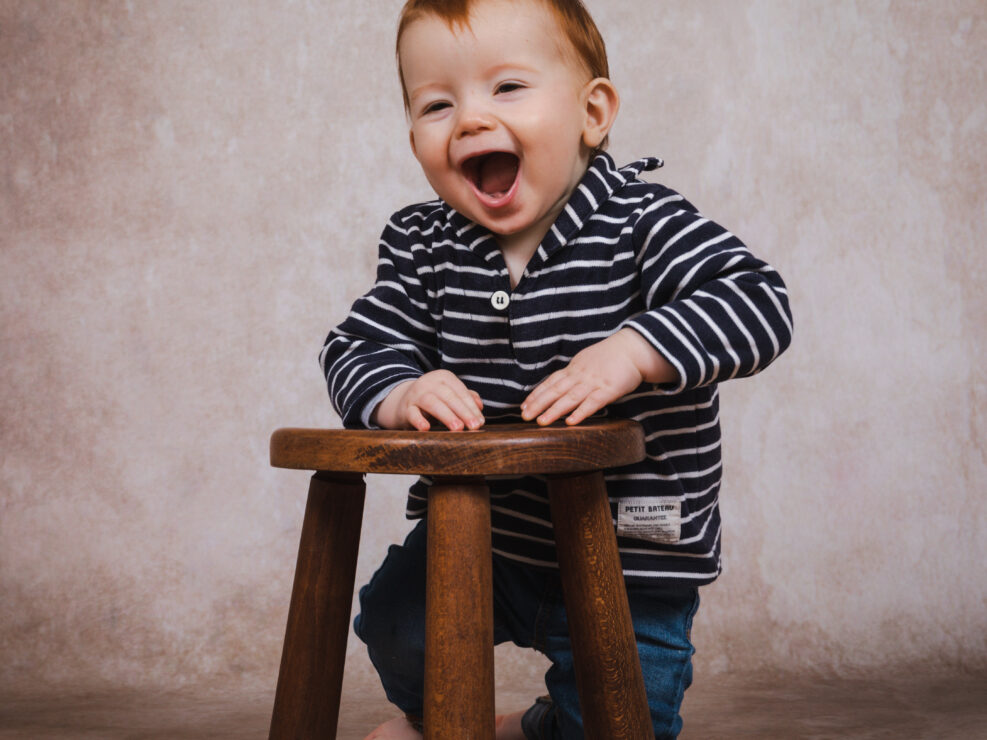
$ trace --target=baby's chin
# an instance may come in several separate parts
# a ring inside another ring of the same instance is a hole
[[[455,210],[474,222],[485,228],[496,236],[510,236],[525,230],[525,224],[520,222],[510,214],[505,213],[498,216],[492,216],[476,203],[462,203],[458,204],[450,200],[446,200]]]
[[[535,227],[537,222],[546,218],[544,213],[532,214],[524,209],[525,200],[522,193],[515,193],[510,202],[506,206],[496,209],[485,208],[480,200],[471,193],[464,198],[462,193],[451,194],[448,198],[439,193],[439,197],[459,213],[474,223],[479,224],[499,239],[508,240],[514,237],[521,237]],[[546,229],[552,225],[548,222]]]
[[[505,223],[505,219],[492,219],[480,217],[470,219],[479,224],[489,231],[499,239],[509,239],[520,235],[531,228],[532,224],[528,223],[513,223],[509,222]]]

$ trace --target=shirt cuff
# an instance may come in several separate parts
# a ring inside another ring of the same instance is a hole
[[[399,385],[409,380],[409,378],[404,377],[387,386],[376,394],[367,402],[362,411],[360,417],[363,426],[368,429],[381,429],[380,426],[371,422],[371,418],[376,408],[390,393],[395,388]]]

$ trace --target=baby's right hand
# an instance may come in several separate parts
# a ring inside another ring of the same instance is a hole
[[[425,374],[415,380],[407,381],[395,387],[378,406],[372,418],[381,427],[387,429],[403,429],[411,427],[419,431],[428,431],[431,427],[429,418],[439,421],[452,431],[461,431],[464,427],[476,429],[483,425],[482,401],[478,393],[467,388],[457,376],[446,370],[437,370]]]

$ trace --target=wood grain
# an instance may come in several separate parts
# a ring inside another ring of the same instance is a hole
[[[426,740],[494,740],[493,628],[490,494],[482,480],[454,481],[438,479],[430,489],[428,520],[424,733]]]
[[[549,479],[549,494],[567,615],[575,662],[577,685],[586,737],[613,740],[641,740],[654,736],[612,520],[602,473],[596,473]]]
[[[271,438],[271,463],[276,467],[318,470],[310,485],[271,728],[270,738],[335,738],[364,493],[361,473],[429,474],[436,478],[429,497],[426,625],[425,736],[429,740],[494,740],[493,645],[490,503],[483,475],[550,474],[549,491],[576,665],[577,684],[588,739],[636,740],[651,736],[651,726],[602,470],[643,460],[644,434],[636,421],[596,420],[574,427],[521,424],[490,426],[474,432],[434,432],[303,429],[278,429]]]
[[[308,500],[304,517],[269,737],[273,740],[297,740],[305,738],[335,738],[365,494],[364,482],[360,476],[341,476],[318,473],[311,478]]]
[[[558,426],[540,427],[534,424],[490,425],[479,430],[458,432],[440,431],[342,430],[288,428],[276,430],[271,439],[271,463],[274,467],[352,472],[462,476],[544,474],[578,472],[630,464],[644,458],[643,432],[637,423],[629,420],[597,420],[572,427]]]

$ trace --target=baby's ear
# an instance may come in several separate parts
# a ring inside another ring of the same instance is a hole
[[[585,102],[586,116],[582,139],[584,144],[591,149],[595,149],[602,144],[614,122],[619,108],[619,94],[610,80],[601,77],[592,80],[583,88],[583,98]]]

